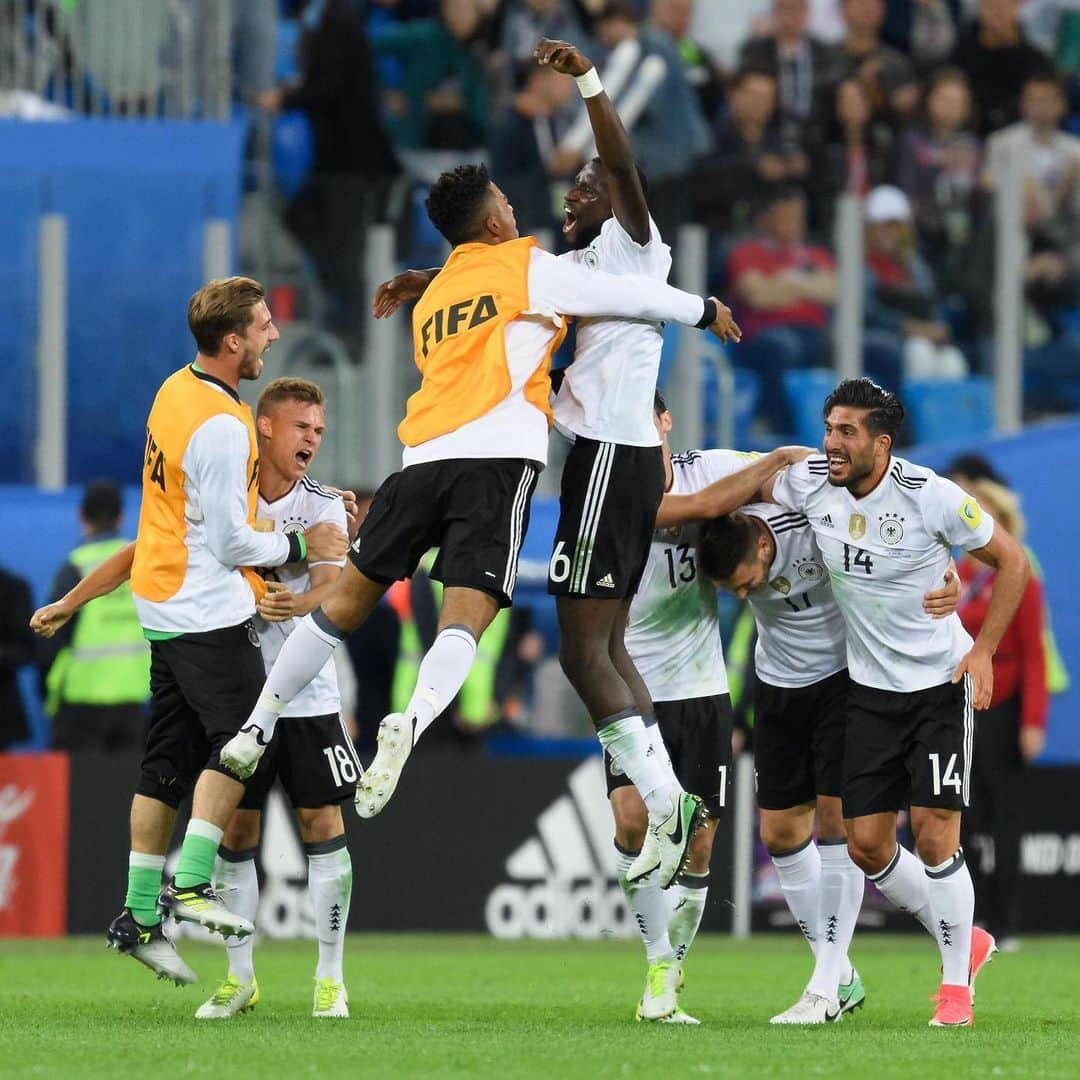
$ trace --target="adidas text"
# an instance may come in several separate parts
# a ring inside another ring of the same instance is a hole
[[[615,583],[612,576],[609,572],[595,583],[595,587],[613,589],[615,588]]]

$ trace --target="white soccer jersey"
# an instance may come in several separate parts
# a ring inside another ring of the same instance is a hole
[[[318,522],[329,521],[347,533],[348,527],[342,498],[328,492],[316,482],[305,476],[286,494],[271,503],[258,496],[257,518],[273,520],[276,532],[305,532]],[[286,717],[312,717],[340,712],[340,700],[335,664],[332,656],[319,673],[289,704],[281,714]],[[269,672],[287,638],[295,627],[295,619],[279,622],[269,622],[256,615],[254,622],[260,638],[265,668]],[[332,563],[291,563],[276,568],[266,574],[270,579],[282,582],[297,594],[307,591],[310,586],[309,565],[345,565],[343,561]]]
[[[847,664],[844,620],[830,588],[830,580],[808,519],[800,513],[771,504],[747,504],[741,512],[761,520],[768,528],[777,549],[765,584],[747,595],[759,633],[754,657],[756,673],[767,684],[781,687],[798,688],[810,686],[844,669]]]
[[[642,320],[595,317],[579,319],[577,325],[574,362],[569,366],[554,403],[555,422],[565,433],[602,441],[639,446],[654,446],[660,443],[653,421],[653,397],[657,381],[662,345],[662,323]],[[671,266],[670,248],[662,241],[656,225],[650,217],[650,241],[644,245],[637,244],[613,216],[605,221],[598,236],[587,248],[562,255],[560,259],[576,262],[590,269],[615,274],[638,274],[666,282]]]
[[[936,621],[922,610],[924,593],[942,586],[954,544],[967,551],[985,546],[991,539],[995,523],[961,488],[931,471],[894,456],[882,480],[870,494],[858,499],[845,488],[829,484],[827,458],[818,455],[782,471],[774,482],[773,495],[777,503],[808,516],[831,579],[832,591],[845,619],[849,673],[855,683],[885,690],[912,692],[947,683],[972,642],[956,614]]]
[[[696,524],[656,530],[645,570],[630,611],[630,621],[625,638],[627,649],[648,688],[653,701],[679,701],[728,693],[728,683],[721,645],[715,589],[697,573],[696,548],[698,530]],[[692,451],[672,457],[673,480],[670,494],[692,494],[747,466],[755,455],[726,450]]]

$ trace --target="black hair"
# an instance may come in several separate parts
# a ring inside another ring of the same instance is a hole
[[[615,18],[638,24],[640,20],[638,13],[633,4],[626,0],[607,0],[594,21],[598,23]]]
[[[789,201],[797,199],[805,203],[807,199],[805,191],[797,185],[789,183],[775,183],[764,188],[759,196],[758,203],[760,212],[764,213],[777,203]]]
[[[1053,63],[1047,61],[1042,64],[1036,65],[1034,70],[1023,80],[1022,87],[1026,87],[1031,84],[1044,85],[1051,85],[1064,97],[1068,98],[1066,82]]]
[[[665,398],[658,387],[654,391],[654,413],[658,416],[669,411]]]
[[[775,71],[765,66],[757,65],[749,65],[738,68],[729,79],[729,88],[737,89],[748,79],[754,77],[769,78],[775,85],[777,81],[777,75]]]
[[[486,165],[462,165],[440,175],[430,189],[425,205],[431,222],[453,247],[476,239],[490,194],[491,179]]]
[[[867,428],[875,435],[888,434],[894,441],[904,422],[905,411],[897,395],[884,389],[867,377],[842,380],[826,399],[823,409],[823,416],[826,420],[834,406],[846,406],[868,410],[866,421]]]
[[[704,523],[700,528],[697,549],[698,562],[700,571],[708,580],[729,581],[738,566],[750,560],[759,534],[751,518],[741,513],[736,512]]]
[[[116,484],[108,480],[99,480],[90,484],[85,488],[80,508],[82,519],[89,527],[98,531],[110,530],[118,526],[122,513],[122,495]]]
[[[973,481],[984,480],[989,480],[1005,487],[1009,486],[1008,482],[996,471],[990,461],[982,455],[977,453],[964,453],[954,458],[945,471],[946,475],[951,476],[960,475]]]

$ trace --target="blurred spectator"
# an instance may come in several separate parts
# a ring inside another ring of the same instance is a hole
[[[740,52],[740,66],[771,72],[777,80],[781,126],[786,134],[804,143],[820,136],[821,119],[827,115],[827,98],[835,81],[837,60],[835,51],[809,35],[807,29],[809,9],[807,0],[772,0],[772,31],[770,35],[753,37],[744,43]]]
[[[735,74],[729,88],[729,107],[716,124],[716,149],[693,170],[694,204],[712,230],[744,227],[749,223],[764,189],[788,182],[798,183],[806,177],[810,165],[801,148],[785,142],[776,123],[777,83],[772,74],[764,70],[743,69]]]
[[[839,77],[858,77],[866,86],[876,111],[895,123],[903,123],[917,108],[919,97],[918,83],[911,63],[906,56],[881,42],[881,31],[885,16],[885,0],[843,0],[842,8],[847,32],[839,47]]]
[[[30,588],[25,580],[0,567],[0,752],[30,736],[27,718],[16,679],[18,668],[33,662],[35,657],[35,637],[29,626],[32,610]]]
[[[285,211],[286,224],[313,261],[328,300],[327,322],[356,350],[361,344],[367,306],[356,299],[366,295],[362,273],[365,230],[380,215],[389,183],[399,168],[393,149],[381,125],[373,62],[359,9],[349,0],[306,0],[300,15],[302,30],[299,46],[300,81],[295,85],[278,87],[256,96],[256,104],[269,112],[301,108],[308,116],[314,133],[314,164],[311,174]]]
[[[480,0],[439,0],[439,16],[386,22],[371,34],[371,47],[380,58],[395,57],[400,65],[399,87],[388,94],[388,128],[398,145],[414,149],[471,149],[484,145],[489,108],[484,55],[480,39],[483,28]]]
[[[778,188],[768,198],[758,218],[758,234],[733,247],[728,264],[729,289],[743,333],[739,362],[759,373],[767,390],[763,405],[776,430],[789,430],[789,413],[780,388],[780,375],[784,369],[823,366],[829,363],[826,332],[837,289],[835,261],[827,249],[806,244],[806,204],[804,194],[795,187]]]
[[[571,124],[578,95],[573,81],[549,67],[541,67],[529,60],[523,89],[515,96],[512,107],[493,123],[489,143],[492,171],[513,207],[520,232],[524,235],[542,229],[553,230],[562,214],[556,211],[548,170],[557,144]]]
[[[894,142],[890,126],[874,119],[872,103],[865,85],[857,79],[845,79],[836,88],[832,119],[824,146],[819,149],[813,163],[813,177],[810,187],[819,201],[816,217],[823,226],[832,221],[836,196],[846,192],[864,198],[872,188],[892,179]]]
[[[952,52],[957,38],[957,29],[962,7],[960,0],[886,0],[886,17],[882,32],[883,40],[910,57],[918,69],[925,71],[946,60]]]
[[[993,658],[993,694],[989,710],[976,714],[970,806],[964,817],[965,848],[980,855],[971,862],[976,898],[976,916],[1007,950],[1017,928],[1023,800],[1023,769],[1043,750],[1048,706],[1045,655],[1042,645],[1042,588],[1034,575],[1029,580],[1018,609]],[[987,614],[996,571],[965,555],[959,566],[963,590],[958,612],[966,630],[974,636],[979,633]],[[1026,527],[1016,495],[1005,487],[985,479],[972,482],[971,492],[999,526],[1021,541]]]
[[[938,70],[931,79],[926,92],[924,122],[901,136],[897,153],[897,181],[911,202],[922,248],[943,286],[951,292],[972,235],[976,209],[975,198],[979,189],[980,147],[974,132],[971,90],[966,76],[960,68],[949,67]]]
[[[53,744],[57,749],[115,751],[141,746],[145,733],[145,705],[149,697],[150,651],[136,612],[129,586],[126,582],[117,589],[88,603],[51,638],[42,643],[42,669],[46,710],[53,718]],[[78,512],[84,541],[72,551],[53,582],[48,602],[59,600],[92,570],[130,542],[118,535],[122,509],[121,491],[112,482],[102,481],[87,486]]]
[[[599,41],[610,52],[601,72],[606,91],[615,103],[630,138],[636,156],[649,182],[649,208],[667,242],[674,245],[678,226],[687,218],[690,209],[687,194],[692,165],[712,144],[696,95],[687,81],[676,45],[670,36],[654,27],[639,27],[632,7],[623,0],[609,0],[598,18],[596,30]],[[559,146],[559,174],[572,175],[591,154],[592,131],[583,107],[575,124]]]
[[[1057,77],[1048,72],[1030,77],[1024,85],[1021,106],[1023,120],[993,135],[988,142],[986,182],[992,188],[1001,174],[1007,154],[1016,154],[1024,179],[1025,218],[1031,249],[1025,272],[1027,298],[1045,320],[1053,320],[1057,310],[1080,304],[1080,139],[1058,129],[1067,109],[1063,90]]]
[[[901,190],[887,185],[874,188],[866,203],[866,267],[864,313],[864,361],[868,370],[887,387],[899,391],[901,378],[962,378],[968,368],[962,354],[950,342],[950,326],[939,318],[933,273],[917,252],[910,204]]]
[[[690,34],[695,5],[693,0],[652,0],[651,11],[651,21],[657,30],[666,34],[674,41],[681,59],[686,80],[696,93],[704,116],[711,123],[719,113],[724,97],[722,79],[713,58]]]
[[[1016,120],[1019,96],[1024,83],[1035,74],[1044,73],[1050,65],[1048,57],[1025,39],[1018,17],[1018,0],[980,0],[976,17],[962,33],[953,57],[953,62],[965,70],[969,77],[975,99],[979,106],[980,133],[986,134]]]

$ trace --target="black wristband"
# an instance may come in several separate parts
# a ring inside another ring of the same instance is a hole
[[[704,329],[712,325],[717,319],[717,302],[711,298],[703,298],[704,312],[702,317],[695,326],[699,329]]]
[[[290,563],[299,562],[303,560],[305,556],[304,546],[302,542],[300,533],[288,533],[289,551],[286,562]]]

